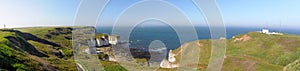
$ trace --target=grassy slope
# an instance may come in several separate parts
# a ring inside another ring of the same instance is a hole
[[[251,32],[247,34],[251,37],[251,40],[243,42],[244,41],[234,42],[232,41],[235,39],[231,39],[227,40],[226,58],[222,69],[224,71],[245,71],[249,70],[260,71],[279,71],[283,70],[283,67],[293,62],[298,59],[300,59],[300,50],[299,45],[300,41],[300,37],[295,35],[284,35],[280,36],[276,35],[267,35],[254,32]],[[204,46],[200,47],[201,51],[201,55],[200,64],[198,65],[200,69],[198,70],[205,70],[209,62],[211,48],[210,50],[210,41],[208,40],[201,40],[197,42],[204,44]],[[178,48],[180,49],[175,50],[175,53],[179,51],[182,48]],[[242,35],[237,35],[238,38],[244,36]],[[293,65],[294,69],[295,69],[297,65]]]
[[[10,43],[10,42],[6,37],[10,36],[11,37],[17,37],[15,38],[21,37],[16,34],[11,32],[2,32],[1,30],[0,35],[1,33],[0,38],[0,44],[1,42],[0,47],[1,45],[0,56],[1,62],[0,67],[3,68],[11,70],[36,70],[34,69],[38,70],[47,69],[45,68],[39,67],[39,65],[40,63],[37,62],[42,62],[37,59],[29,58],[31,57],[35,57],[33,56],[28,53],[20,51],[21,49],[22,51],[22,49],[14,47],[13,48],[14,44]]]
[[[64,36],[71,36],[71,34],[55,35],[54,34],[52,38],[47,38],[43,37],[47,34],[48,34],[48,30],[54,30],[54,28],[19,28],[21,29],[16,29],[14,30],[19,30],[23,32],[16,31],[12,32],[8,31],[0,31],[0,44],[1,48],[0,53],[1,51],[0,57],[2,57],[1,60],[2,61],[0,65],[1,65],[0,69],[15,70],[77,70],[76,66],[73,60],[72,59],[71,41],[64,38]],[[61,46],[54,46],[50,44],[43,42],[24,39],[30,37],[25,37],[25,35],[22,35],[23,33],[35,35],[38,38],[51,42],[52,42],[57,44]],[[20,38],[20,40],[15,41],[17,42],[12,43],[7,37],[13,37]],[[24,50],[24,48],[29,48],[29,46],[38,51],[32,51],[28,50],[28,51]],[[35,53],[39,53],[45,55],[47,56],[45,57],[38,56],[33,54]],[[14,43],[20,43],[20,44],[25,47],[18,46]],[[24,45],[28,45],[28,46],[24,46]],[[62,53],[59,51],[63,51]],[[64,64],[69,64],[67,65]]]
[[[35,46],[40,50],[48,54],[49,55],[51,55],[52,56],[47,59],[46,60],[53,65],[60,68],[59,69],[59,70],[63,70],[68,69],[73,70],[77,70],[75,63],[72,58],[72,53],[73,55],[72,48],[72,42],[64,37],[72,37],[72,34],[70,33],[67,34],[51,35],[51,38],[46,37],[45,35],[49,34],[49,30],[51,31],[55,31],[55,28],[71,28],[69,27],[42,27],[44,28],[39,27],[39,28],[34,27],[32,28],[22,28],[16,29],[22,32],[29,33],[34,35],[38,37],[55,43],[61,45],[60,47],[53,47],[49,48],[49,45],[37,42],[31,41],[28,42]],[[61,52],[65,55],[63,59],[55,57],[55,54],[51,54],[54,52],[60,52],[58,51],[63,51]],[[68,66],[64,64],[69,64]]]
[[[279,71],[283,69],[286,65],[290,64],[289,70],[299,70],[299,62],[292,64],[295,60],[300,59],[300,50],[299,45],[300,41],[300,37],[295,35],[286,35],[280,36],[272,35],[268,35],[251,32],[247,34],[252,38],[250,41],[242,42],[233,42],[233,39],[227,39],[227,50],[226,54],[227,58],[225,60],[224,64],[223,71],[230,71],[234,70],[241,71],[249,70],[260,71]],[[66,34],[56,35],[49,38],[45,36],[49,33],[48,30],[54,30],[56,27],[48,27],[46,28],[23,28],[17,29],[23,32],[32,34],[42,39],[59,44],[61,47],[53,47],[50,45],[35,41],[29,40],[23,41],[29,43],[36,48],[39,52],[48,56],[49,57],[40,57],[31,54],[27,52],[22,52],[21,49],[17,50],[17,47],[13,48],[11,43],[6,37],[10,36],[22,38],[22,36],[12,32],[8,32],[0,31],[0,58],[1,64],[0,68],[2,68],[14,70],[14,69],[27,70],[33,69],[34,70],[51,70],[51,67],[55,69],[64,70],[75,70],[76,67],[72,58],[71,41],[65,38],[67,36],[71,36],[71,34]],[[198,70],[205,70],[209,61],[210,56],[211,48],[210,40],[201,40],[197,42],[204,44],[200,47],[201,51],[201,55],[200,64],[197,66],[201,69]],[[120,67],[117,63],[104,61],[101,61],[102,65],[108,70],[124,70],[124,68]],[[66,56],[60,58],[54,53],[60,52],[58,51],[62,51]],[[181,50],[180,49],[174,50],[175,53]],[[239,35],[235,37],[240,37],[243,35]],[[160,69],[163,70],[170,70],[168,69]],[[42,64],[44,66],[38,66]],[[64,65],[68,63],[70,65]],[[65,28],[64,26],[60,28]]]
[[[11,45],[9,41],[10,40],[8,40],[5,38],[3,37],[10,36],[15,36],[13,37],[17,36],[13,33],[7,32],[0,32],[1,36],[0,34],[0,57],[1,65],[0,67],[2,68],[6,67],[7,68],[14,68],[26,70],[29,68],[24,67],[25,65],[21,63],[20,62],[26,59],[19,60],[16,58],[20,58],[25,55],[21,53],[13,50],[13,49],[8,46]],[[14,54],[19,54],[18,56]]]
[[[62,47],[71,49],[72,45],[72,42],[67,39],[63,38],[66,36],[72,36],[72,34],[62,34],[54,36],[51,37],[53,38],[48,38],[44,35],[49,34],[48,31],[49,30],[54,30],[56,28],[70,28],[68,27],[50,27],[38,28],[32,27],[34,28],[20,28],[16,30],[20,30],[22,32],[30,33],[40,38],[45,39],[49,41],[55,42],[56,43],[62,45]]]
[[[53,36],[51,37],[53,38],[46,38],[48,37],[44,36],[48,34],[48,30],[53,30],[58,27],[48,27],[38,28],[32,27],[34,28],[22,28],[16,29],[23,32],[30,33],[37,36],[37,37],[45,39],[49,41],[54,42],[63,46],[55,48],[63,51],[65,55],[69,55],[71,56],[64,58],[64,60],[59,59],[55,58],[48,58],[47,60],[52,64],[56,66],[58,66],[62,68],[69,68],[64,65],[69,63],[69,62],[73,63],[73,61],[68,57],[73,57],[72,56],[72,50],[71,52],[72,47],[72,43],[71,41],[64,38],[66,36],[73,36],[70,34],[64,34]],[[104,67],[106,71],[126,71],[126,69],[125,69],[118,64],[118,63],[106,61],[101,61],[101,63]],[[47,45],[40,43],[32,41],[29,41],[29,43],[33,44],[33,45],[41,48],[36,48],[48,54],[51,54],[52,51],[57,51],[57,50],[45,47],[49,45]],[[102,36],[106,34],[104,34],[96,34],[96,36]],[[67,27],[59,27],[62,28],[69,28]],[[74,66],[69,66],[75,68],[77,68]],[[49,55],[52,56],[56,56],[54,55]],[[62,70],[64,69],[59,69]]]
[[[227,42],[226,56],[225,61],[223,65],[222,71],[282,71],[285,66],[289,65],[287,69],[285,70],[290,71],[299,70],[299,62],[294,62],[298,59],[300,59],[300,50],[299,46],[300,40],[300,36],[294,35],[290,35],[288,34],[280,36],[278,35],[267,35],[254,32],[251,32],[247,34],[251,37],[251,40],[243,42],[244,41],[233,42],[234,39],[228,39]],[[201,57],[199,61],[198,67],[200,71],[205,71],[209,62],[210,55],[211,51],[211,41],[209,40],[200,40],[196,42],[200,42],[203,46],[199,47],[201,49],[201,53],[200,55]],[[177,69],[175,69],[159,69],[159,71],[173,71]],[[177,48],[179,49],[174,50],[174,53],[180,52],[181,48]],[[235,36],[238,38],[242,37],[245,34],[243,34]],[[181,55],[177,56],[177,60],[180,60]]]

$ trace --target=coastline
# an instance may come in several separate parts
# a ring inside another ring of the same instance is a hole
[[[243,64],[247,64],[251,65],[250,69],[257,69],[254,67],[270,67],[275,70],[279,70],[283,69],[286,65],[290,65],[288,68],[293,68],[297,65],[298,61],[293,61],[298,59],[299,55],[300,48],[297,48],[297,45],[300,41],[300,36],[291,34],[277,35],[267,34],[256,32],[247,32],[249,33],[236,35],[234,38],[230,38],[226,40],[227,45],[227,49],[226,56],[224,56],[225,64],[223,69],[227,69],[232,70],[231,68],[236,68],[231,65],[237,65],[244,70],[248,70],[246,66],[241,65]],[[40,51],[46,51],[42,46],[49,47],[45,45],[51,45],[49,44],[39,44],[44,42],[40,42],[27,40],[23,42],[28,42],[36,48],[40,53],[47,54],[48,56],[55,57],[59,58],[63,56],[63,58],[67,59],[71,57],[70,52],[72,53],[72,49],[68,48],[71,47],[69,44],[65,44],[65,42],[70,42],[70,39],[65,38],[72,35],[68,32],[62,32],[62,30],[54,28],[33,28],[36,30],[30,29],[22,28],[24,29],[17,29],[22,31],[18,33],[28,33],[39,38],[48,40],[50,42],[54,42],[58,44],[63,46],[60,48],[55,47],[49,48],[54,52],[62,55],[57,55]],[[129,62],[136,62],[140,65],[145,67],[159,64],[160,60],[159,58],[155,63],[147,63],[153,56],[153,52],[157,52],[157,54],[154,53],[154,56],[158,55],[164,56],[171,56],[163,53],[170,51],[167,49],[158,49],[151,51],[145,48],[130,48],[130,54],[134,56],[134,59],[132,60],[129,59]],[[201,57],[199,69],[206,69],[211,53],[211,39],[203,39],[184,43],[186,44],[193,43],[199,43],[196,46],[201,49]],[[178,55],[174,57],[176,58],[175,63],[180,60],[181,55],[187,55],[185,54],[180,54],[180,50],[186,45],[182,44],[177,48],[171,51],[172,53]],[[110,63],[115,61],[107,61],[104,59],[99,62],[105,62]],[[25,36],[21,34],[16,34],[20,37],[25,38]],[[46,37],[47,34],[51,34],[52,37]],[[63,43],[57,40],[62,40],[63,37]],[[5,35],[4,38],[7,36],[13,36],[11,35]],[[53,30],[57,31],[53,34]],[[7,33],[5,30],[1,32]],[[28,55],[32,56],[32,54],[24,54]],[[113,65],[119,66],[119,64],[115,64]],[[63,29],[68,30],[68,27]],[[290,62],[295,62],[291,65]],[[118,47],[114,48],[118,50]],[[294,59],[288,59],[292,57]],[[124,54],[120,51],[119,53]],[[169,69],[174,69],[172,68],[166,68]],[[51,29],[52,31],[47,31]],[[14,33],[13,31],[9,33]],[[124,45],[129,45],[128,43]],[[65,61],[70,61],[69,59]],[[16,49],[15,51],[19,52]],[[123,59],[126,61],[127,59]],[[284,60],[288,60],[284,62]],[[163,67],[160,68],[164,69]],[[76,64],[73,65],[76,66]],[[10,40],[12,39],[7,39]],[[40,59],[43,60],[45,59]]]

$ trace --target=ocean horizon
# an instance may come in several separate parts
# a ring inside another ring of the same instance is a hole
[[[172,27],[166,26],[138,26],[133,29],[132,29],[129,40],[119,40],[122,41],[126,41],[130,42],[129,47],[138,48],[146,48],[150,45],[152,41],[159,40],[163,42],[169,51],[169,49],[175,49],[181,46],[184,42],[180,43],[179,37],[178,37],[176,32]],[[245,34],[249,32],[254,32],[259,31],[263,28],[253,28],[235,27],[226,27],[226,38],[228,39],[240,34]],[[198,40],[209,39],[211,38],[209,27],[199,26],[195,27],[181,27],[184,28],[195,28],[196,32],[197,36],[198,34],[198,39],[189,40],[189,42]],[[297,30],[289,29],[267,28],[272,32],[280,32],[285,34],[289,34],[300,35],[300,32],[297,32]],[[97,34],[98,33],[112,34],[112,27],[97,27],[96,30]],[[192,32],[188,32],[188,31],[183,34],[184,35],[189,35],[194,33]],[[119,35],[121,39],[123,35],[117,34],[115,32],[115,35]],[[119,29],[126,29],[129,27],[123,27]],[[186,30],[184,29],[179,29],[182,30]]]

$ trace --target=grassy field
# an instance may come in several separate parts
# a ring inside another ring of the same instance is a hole
[[[1,69],[10,70],[63,70],[77,70],[75,63],[72,58],[71,41],[65,38],[67,36],[71,36],[71,33],[62,34],[54,35],[53,34],[51,38],[48,38],[44,35],[50,34],[51,29],[52,30],[56,30],[56,28],[52,27],[54,28],[28,28],[10,29],[0,30],[0,47],[1,45],[0,56],[1,62],[0,67]],[[57,27],[60,28],[66,28],[64,27]]]
[[[291,71],[300,70],[298,66],[299,66],[299,62],[295,62],[296,60],[300,59],[300,47],[299,42],[300,44],[300,38],[299,36],[286,34],[287,35],[268,35],[255,32],[251,32],[245,35],[251,37],[251,39],[247,41],[233,41],[236,39],[228,39],[227,42],[227,46],[224,64],[223,65],[222,71],[281,71],[285,68],[284,67],[294,62],[295,63],[288,67],[287,71]],[[211,53],[211,45],[210,40],[199,40],[198,43],[203,44],[202,46],[199,46],[201,54],[200,61],[198,67],[200,71],[206,70],[209,60]],[[237,38],[241,38],[246,34],[243,34],[235,36]],[[173,51],[177,53],[183,48],[179,48],[179,49]],[[178,56],[177,60],[180,60],[180,56]]]

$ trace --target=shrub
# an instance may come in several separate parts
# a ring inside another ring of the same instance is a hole
[[[13,68],[17,69],[15,70],[18,71],[28,71],[28,70],[24,64],[18,63],[14,63],[16,64],[12,64]]]

